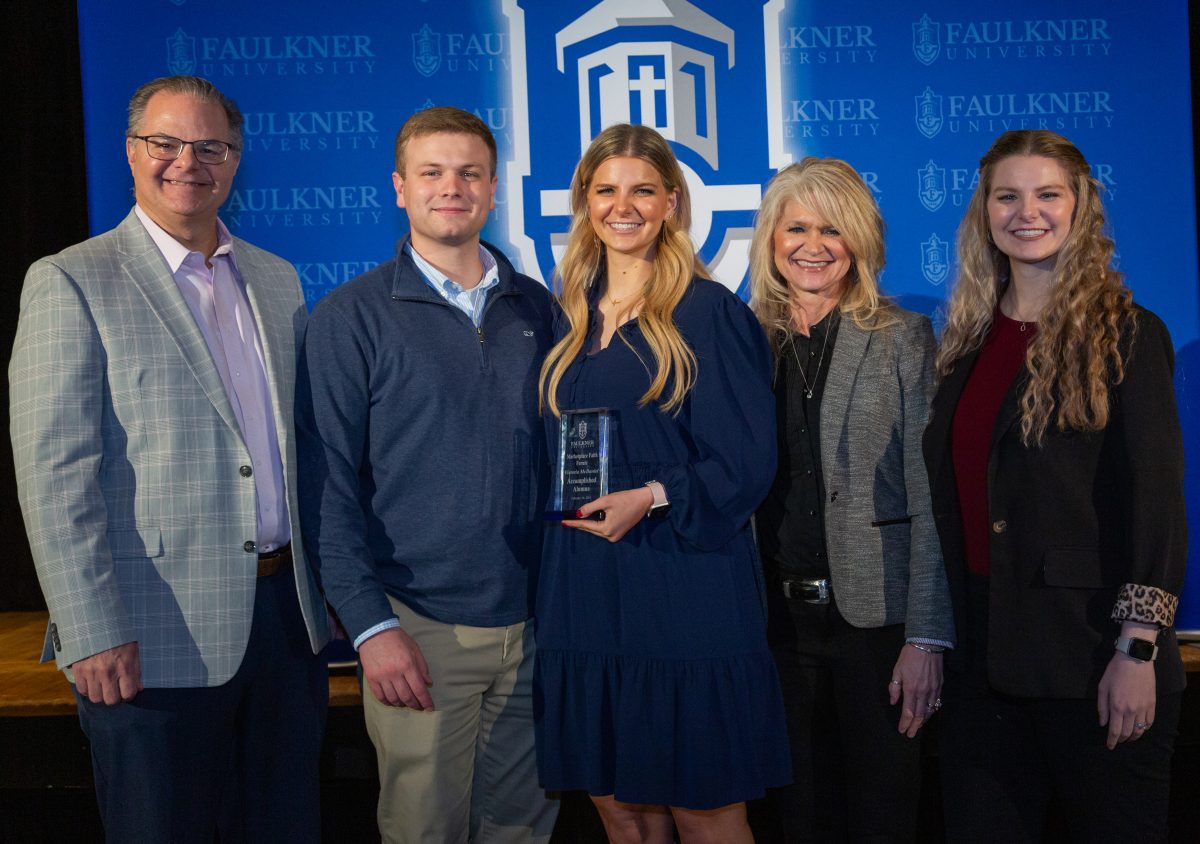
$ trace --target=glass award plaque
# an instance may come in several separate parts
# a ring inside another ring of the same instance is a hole
[[[611,413],[605,407],[577,410],[565,410],[561,412],[559,438],[550,506],[544,517],[549,520],[573,519],[579,507],[608,493]]]

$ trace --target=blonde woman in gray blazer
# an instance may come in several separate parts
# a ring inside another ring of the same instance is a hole
[[[756,515],[767,583],[770,637],[785,695],[796,784],[777,791],[756,819],[760,837],[783,834],[787,840],[913,840],[920,778],[919,730],[941,705],[942,652],[953,645],[954,627],[920,444],[933,388],[934,339],[928,318],[896,307],[882,298],[877,281],[884,264],[883,220],[863,179],[844,161],[810,158],[781,170],[768,186],[758,213],[751,251],[752,306],[773,344],[780,465],[772,490]]]

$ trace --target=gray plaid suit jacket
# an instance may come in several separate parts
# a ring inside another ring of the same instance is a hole
[[[821,464],[826,492],[825,521],[830,570],[839,611],[853,626],[870,627],[904,623],[906,636],[955,642],[950,596],[932,510],[930,491],[921,445],[934,389],[934,338],[928,318],[906,310],[895,309],[899,323],[878,331],[861,330],[850,317],[841,320],[823,392],[820,419]]]
[[[256,586],[256,512],[254,481],[238,471],[251,462],[230,403],[205,341],[162,256],[133,212],[117,228],[33,264],[26,276],[9,376],[11,433],[20,501],[37,571],[51,615],[43,661],[54,655],[60,668],[118,644],[137,640],[145,687],[210,687],[229,681],[240,665],[249,637]],[[284,471],[293,540],[298,598],[314,653],[328,638],[324,605],[304,558],[297,517],[293,407],[295,361],[307,313],[294,268],[277,257],[235,239],[235,251],[261,337]]]

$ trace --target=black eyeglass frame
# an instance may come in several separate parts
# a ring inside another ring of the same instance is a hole
[[[185,146],[191,145],[196,159],[202,163],[216,165],[226,163],[231,152],[239,152],[240,148],[233,144],[219,139],[208,139],[186,140],[163,134],[156,134],[152,135],[133,135],[128,137],[145,142],[148,156],[157,160],[168,161],[177,160],[182,154]],[[224,157],[219,161],[201,161],[196,148],[196,144],[222,144],[226,147]],[[156,154],[150,143],[150,139],[162,139],[179,143],[179,149],[175,156],[165,157]]]

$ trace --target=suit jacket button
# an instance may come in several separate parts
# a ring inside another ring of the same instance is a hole
[[[243,546],[245,552],[250,553],[256,552],[256,542],[247,540]]]
[[[1005,532],[1007,528],[1007,521],[1002,519],[993,522],[992,527],[993,532],[997,534],[1001,534]]]
[[[242,465],[239,469],[239,474],[244,478],[248,478],[252,476],[253,472],[251,466],[247,465]]]

